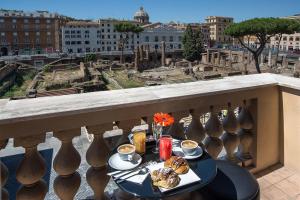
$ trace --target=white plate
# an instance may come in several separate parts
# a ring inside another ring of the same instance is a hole
[[[133,157],[133,161],[125,161],[120,158],[118,154],[119,153],[115,153],[109,158],[108,163],[110,166],[111,167],[117,170],[129,170],[134,168],[140,165],[142,161],[142,157],[138,154],[136,153]]]
[[[167,189],[159,187],[160,191],[162,192],[166,192],[183,186],[200,181],[201,181],[201,179],[195,173],[192,169],[189,169],[188,173],[180,175],[178,175],[180,178],[181,179],[179,184],[175,187],[170,189]],[[151,172],[160,168],[163,168],[164,166],[164,162],[162,162],[152,166],[147,167],[149,168]]]
[[[202,157],[203,152],[202,148],[198,146],[196,149],[196,150],[195,154],[191,155],[187,155],[183,153],[185,152],[183,152],[181,147],[176,146],[172,148],[173,153],[177,156],[180,156],[187,160],[199,158],[201,155]]]

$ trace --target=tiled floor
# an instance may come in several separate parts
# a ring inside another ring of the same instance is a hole
[[[261,200],[300,200],[300,173],[293,170],[289,168],[280,166],[275,166],[257,174],[256,175],[258,181],[260,185],[261,191]]]

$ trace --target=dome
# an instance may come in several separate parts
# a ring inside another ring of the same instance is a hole
[[[145,11],[143,7],[140,7],[140,10],[136,12],[134,16],[134,20],[135,20],[141,23],[148,23],[149,21],[149,16],[147,12]]]

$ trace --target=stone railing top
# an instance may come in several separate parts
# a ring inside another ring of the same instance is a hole
[[[264,87],[280,85],[286,87],[300,90],[300,79],[265,73],[252,75],[227,77],[223,79],[174,84],[148,87],[96,92],[61,96],[34,98],[35,99],[12,100],[5,99],[0,101],[0,125],[16,122],[59,116],[67,116],[76,113],[86,113],[92,111],[98,111],[107,110],[120,107],[131,107],[143,104],[150,104],[164,100],[170,100],[187,99],[193,97],[207,96],[217,94],[221,94],[229,92],[242,91],[250,89]]]

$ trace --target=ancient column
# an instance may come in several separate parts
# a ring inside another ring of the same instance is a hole
[[[272,67],[272,54],[271,49],[269,49],[268,56],[268,67]],[[275,65],[277,65],[276,63]]]
[[[220,52],[218,49],[217,56],[217,65],[220,66],[220,55],[221,57]]]
[[[138,46],[135,50],[135,59],[134,66],[136,70],[139,70],[139,64],[140,66],[139,57],[140,54],[139,53],[139,48]]]
[[[283,60],[282,64],[283,68],[287,68],[288,66],[288,61],[287,56],[286,54],[283,58]]]
[[[139,59],[142,63],[143,59],[143,45],[140,45],[139,48]]]
[[[210,62],[210,53],[208,48],[207,50],[206,59],[207,57],[206,61],[208,65]]]
[[[260,58],[260,65],[263,65],[264,63],[264,55],[265,54],[261,53]]]
[[[145,54],[145,58],[148,62],[149,61],[150,47],[149,45],[146,45]]]
[[[166,62],[165,64],[165,49],[166,45],[165,47],[165,41],[162,41],[161,44],[161,66],[165,66]]]

